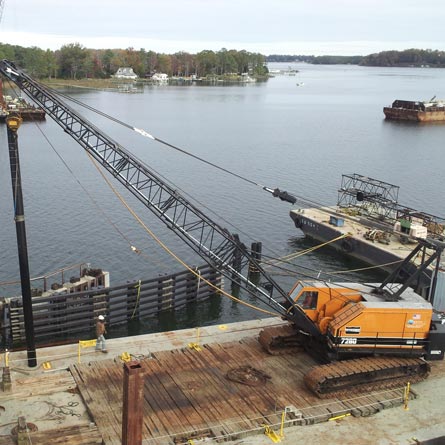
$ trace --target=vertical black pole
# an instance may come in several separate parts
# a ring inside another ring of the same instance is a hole
[[[260,242],[253,242],[251,245],[251,256],[254,261],[255,259],[258,265],[261,262],[262,250],[262,243]],[[258,269],[255,263],[251,262],[250,261],[248,273],[248,279],[253,282],[251,283],[258,284],[259,278],[260,278],[260,274]]]
[[[234,248],[232,260],[232,266],[234,270],[232,273],[231,290],[232,294],[237,297],[240,291],[239,278],[235,272],[241,273],[242,259],[242,253],[240,248],[241,244],[238,234],[233,234],[234,240],[236,243],[236,247]]]
[[[432,276],[430,294],[430,302],[434,309],[435,291],[436,293],[436,291],[438,275],[440,269],[442,253],[443,253],[443,249],[439,249],[441,250],[437,250],[437,256],[436,265],[434,271],[432,272]]]
[[[24,211],[18,149],[18,136],[17,132],[22,120],[16,116],[9,116],[6,121],[7,125],[8,142],[10,162],[14,208],[14,215],[16,227],[19,263],[21,280],[22,299],[23,303],[24,321],[27,349],[28,367],[37,367],[37,365],[34,337],[34,329],[32,307],[32,302],[30,280],[26,237]]]

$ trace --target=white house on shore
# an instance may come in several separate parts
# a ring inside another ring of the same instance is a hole
[[[138,76],[134,73],[133,68],[129,67],[120,67],[117,71],[114,76],[116,78],[133,80],[138,78]]]
[[[160,82],[167,82],[168,80],[168,75],[164,73],[154,73],[151,78],[153,81]]]

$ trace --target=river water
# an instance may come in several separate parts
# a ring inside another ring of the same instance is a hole
[[[277,76],[265,82],[238,84],[145,86],[141,95],[80,89],[66,91],[78,100],[258,183],[272,188],[276,187],[325,205],[335,205],[342,174],[358,173],[400,186],[399,203],[443,217],[445,213],[443,194],[445,188],[444,157],[445,124],[420,125],[385,121],[382,109],[395,99],[427,100],[434,96],[445,99],[445,70],[422,68],[375,68],[351,66],[318,66],[299,64],[291,66],[299,70],[297,76]],[[79,146],[49,119],[39,124],[24,123],[19,131],[19,140],[31,276],[38,276],[68,265],[84,262],[110,271],[112,284],[174,272],[181,267],[154,243],[122,206]],[[247,246],[253,241],[262,241],[264,254],[279,257],[304,249],[311,245],[294,226],[289,216],[290,204],[281,202],[262,190],[147,139],[81,108],[81,113],[173,184],[221,225],[238,234]],[[5,126],[0,126],[0,179],[0,282],[18,279],[18,265]],[[161,329],[234,321],[262,316],[223,300],[187,310],[161,322],[150,320],[131,328],[130,332],[146,332]],[[192,264],[203,263],[146,209],[118,187],[150,228],[180,257]],[[325,249],[298,258],[296,264],[316,271],[338,271],[352,268],[357,265]],[[349,275],[356,280],[378,279],[373,273]],[[278,281],[289,288],[295,278],[279,276]],[[2,285],[0,295],[12,295],[16,290]],[[131,251],[130,243],[143,252],[140,256]],[[118,328],[111,335],[126,334],[126,328]],[[270,68],[285,68],[289,65],[270,64]]]

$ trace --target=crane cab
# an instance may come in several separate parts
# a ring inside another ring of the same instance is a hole
[[[326,334],[327,325],[341,308],[352,302],[358,302],[363,300],[361,292],[350,285],[346,285],[316,281],[312,282],[308,281],[298,281],[288,296],[292,299],[294,305],[299,306],[306,314],[318,327],[321,333]]]

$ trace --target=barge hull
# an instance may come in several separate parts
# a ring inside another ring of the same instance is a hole
[[[386,119],[395,120],[401,120],[419,122],[424,122],[445,121],[445,111],[434,111],[428,112],[415,110],[399,109],[394,109],[389,107],[385,107],[384,112]]]
[[[352,236],[329,243],[329,246],[341,253],[348,255],[356,259],[372,265],[392,263],[401,260],[401,257],[387,251],[383,251],[378,247]],[[296,227],[302,231],[305,235],[317,241],[324,243],[344,235],[344,231],[332,225],[329,225],[328,221],[319,222],[312,218],[307,217],[304,213],[293,210],[290,215]],[[396,266],[389,265],[381,268],[386,271],[391,273]]]

